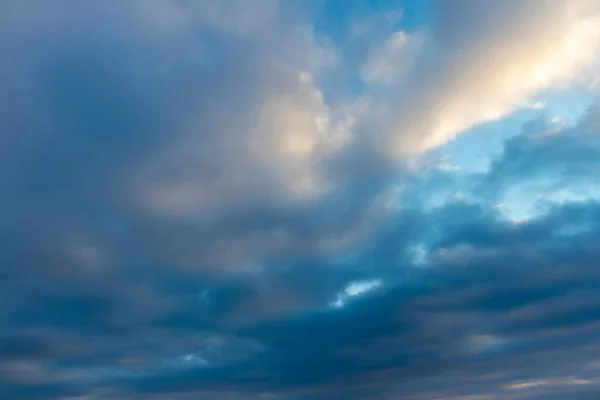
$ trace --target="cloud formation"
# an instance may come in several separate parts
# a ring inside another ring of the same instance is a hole
[[[405,73],[392,88],[395,100],[390,109],[392,116],[389,129],[393,153],[401,155],[417,154],[443,144],[475,125],[501,118],[517,109],[534,103],[538,95],[556,87],[573,84],[592,85],[600,42],[600,10],[595,2],[586,1],[560,2],[541,0],[537,1],[510,1],[491,4],[474,1],[434,2],[435,22],[431,30],[409,36],[400,41],[407,43],[425,41],[419,45],[425,48],[417,54],[398,54],[400,44],[391,44],[403,38],[402,32],[396,32],[389,40],[387,53],[379,57],[379,75],[382,80],[390,73],[383,68],[386,63],[391,67],[401,63],[394,57],[400,57],[404,61],[416,57],[412,69]]]
[[[3,0],[0,7],[0,79],[0,319],[0,398],[15,399],[329,399],[333,398],[508,399],[596,398],[600,390],[597,359],[600,309],[597,241],[600,237],[600,187],[596,182],[600,156],[600,109],[594,105],[574,125],[558,124],[541,110],[506,142],[484,173],[444,167],[428,153],[482,123],[492,124],[545,98],[547,92],[594,91],[600,42],[600,10],[594,1],[436,1],[419,3],[418,11],[405,2],[362,3],[274,1],[115,1],[88,3]]]

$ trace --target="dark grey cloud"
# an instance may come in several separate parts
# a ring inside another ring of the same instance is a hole
[[[597,271],[600,208],[594,200],[553,205],[543,216],[515,224],[490,205],[457,201],[432,210],[408,209],[399,213],[366,248],[352,259],[292,264],[270,281],[313,292],[312,302],[281,314],[264,315],[253,320],[245,320],[235,331],[236,337],[259,345],[251,358],[209,369],[205,365],[185,370],[163,369],[113,383],[119,393],[162,396],[180,392],[183,398],[208,390],[236,392],[239,398],[260,398],[261,394],[270,393],[277,398],[329,398],[332,394],[352,398],[401,396],[410,398],[478,394],[501,398],[546,398],[549,389],[571,393],[582,386],[581,396],[597,384],[597,371],[593,361],[598,348],[597,335],[600,302],[595,293],[600,277]],[[374,277],[384,278],[385,286],[349,302],[344,308],[331,308],[332,296],[350,282],[364,281]],[[218,290],[225,290],[228,301],[243,303],[255,295],[246,284],[229,286],[216,290],[214,300],[219,299]],[[415,265],[409,254],[415,243],[426,246],[429,257],[424,265]],[[525,145],[523,158],[534,160],[549,149]],[[514,141],[493,166],[508,165]],[[485,178],[493,184],[504,169],[493,168]],[[577,127],[562,134],[574,141],[581,139]],[[555,138],[546,138],[546,146],[562,146]],[[525,136],[514,140],[538,141],[536,136]],[[584,151],[579,158],[590,156],[591,163],[595,157]],[[573,226],[584,226],[583,230],[567,230]],[[321,283],[310,276],[321,276]],[[536,179],[533,175],[517,177]]]
[[[257,396],[269,390],[284,398],[294,392],[310,392],[313,398],[326,398],[335,392],[354,399],[382,390],[385,397],[395,395],[413,398],[417,396],[487,394],[510,396],[520,390],[507,388],[523,381],[574,379],[596,381],[593,362],[598,346],[597,340],[599,300],[594,292],[600,278],[595,267],[599,252],[589,243],[598,241],[598,229],[554,250],[551,230],[547,234],[533,233],[529,239],[546,244],[532,254],[515,252],[510,242],[496,244],[496,251],[486,253],[476,234],[458,226],[447,231],[455,234],[456,242],[439,245],[438,251],[457,242],[474,246],[472,251],[482,251],[479,257],[457,257],[451,260],[439,260],[407,277],[400,279],[383,290],[366,295],[342,309],[328,309],[327,305],[249,324],[237,332],[238,337],[258,341],[264,345],[257,355],[248,361],[208,370],[203,367],[182,372],[169,370],[127,380],[119,385],[124,393],[163,394],[179,392],[193,393],[203,388],[224,389],[238,388],[240,398]],[[484,230],[495,224],[497,229],[508,228],[509,222],[497,222],[484,217],[477,221]],[[563,218],[550,214],[542,222],[557,227],[571,219],[563,213]],[[577,208],[592,208],[598,213],[598,205],[581,205]],[[361,392],[362,385],[373,385],[367,392]],[[529,237],[513,231],[521,240]],[[589,246],[577,244],[583,238]],[[391,283],[395,275],[389,271]]]

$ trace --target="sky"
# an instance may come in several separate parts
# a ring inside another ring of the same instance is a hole
[[[600,2],[593,0],[106,0],[102,1],[0,0],[0,398],[10,400],[363,400],[589,400],[600,398],[600,95]]]

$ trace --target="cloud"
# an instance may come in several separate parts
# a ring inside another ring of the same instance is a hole
[[[218,381],[239,387],[240,398],[257,396],[267,389],[276,396],[310,393],[313,398],[326,398],[333,393],[359,399],[361,388],[406,396],[456,396],[483,393],[509,396],[522,381],[568,376],[581,380],[596,372],[585,365],[595,350],[597,311],[593,288],[598,278],[592,263],[597,256],[593,246],[585,247],[574,243],[558,246],[551,232],[545,235],[533,225],[522,228],[525,232],[514,231],[508,222],[493,222],[486,216],[472,222],[483,231],[493,225],[507,236],[506,244],[494,244],[496,252],[483,254],[478,258],[439,259],[429,269],[414,273],[412,278],[398,280],[394,287],[353,302],[343,308],[305,311],[256,323],[239,331],[241,337],[262,342],[266,349],[254,361],[206,371],[197,369],[182,373],[166,371],[126,380],[125,393],[163,394],[175,392],[195,394],[197,389],[211,387]],[[446,233],[477,248],[484,247],[473,228],[467,230],[460,224],[445,228]],[[549,215],[538,222],[556,229],[570,220]],[[518,250],[515,242],[536,244],[534,254]],[[495,347],[477,345],[482,337],[495,338]],[[597,239],[597,229],[584,238],[589,245]],[[469,376],[467,393],[462,388],[465,374]],[[455,215],[457,210],[450,208],[442,212]],[[437,250],[453,244],[439,243]],[[589,205],[596,212],[598,205]]]
[[[305,52],[319,54],[320,46],[301,21],[286,22],[274,18],[283,9],[273,2],[262,8],[268,15],[258,14],[236,1],[228,5],[237,17],[224,20],[225,6],[206,2],[191,4],[158,1],[145,4],[133,1],[122,6],[114,2],[88,7],[47,6],[26,7],[16,1],[4,4],[10,23],[4,26],[8,36],[18,38],[21,46],[3,45],[15,55],[4,63],[3,86],[14,89],[2,101],[14,98],[17,111],[1,121],[6,124],[2,182],[12,192],[3,207],[12,210],[12,229],[48,229],[57,233],[41,238],[48,247],[69,247],[68,242],[84,242],[102,252],[104,234],[144,246],[156,246],[156,258],[173,264],[173,254],[181,254],[182,263],[202,266],[246,263],[287,250],[295,242],[311,240],[306,249],[318,247],[322,236],[342,235],[353,226],[345,220],[331,224],[331,231],[317,232],[317,225],[305,228],[314,239],[303,238],[302,228],[291,228],[288,221],[315,208],[313,203],[339,187],[326,176],[321,160],[345,145],[352,117],[338,114],[327,105],[315,81],[321,63],[304,57]],[[254,216],[275,209],[281,210],[260,223]],[[182,248],[181,235],[188,236],[189,248]],[[206,242],[204,248],[197,248],[197,241]]]
[[[390,83],[396,80],[411,67],[413,63],[422,41],[417,35],[411,36],[402,31],[398,31],[391,35],[380,47],[373,49],[370,57],[365,64],[363,73],[365,81],[372,82]]]
[[[317,4],[263,0],[251,7],[244,1],[108,1],[95,4],[6,0],[0,6],[1,53],[8,55],[0,60],[0,266],[0,397],[22,399],[251,399],[298,399],[486,396],[490,398],[545,398],[550,388],[584,398],[597,392],[598,274],[594,266],[598,256],[598,107],[593,107],[575,126],[558,126],[536,119],[509,141],[484,174],[428,164],[426,157],[412,158],[473,126],[536,101],[542,92],[580,80],[595,61],[597,8],[593,2],[433,2],[434,25],[408,29],[403,15],[383,11],[359,24],[352,17],[342,40],[314,25]],[[359,88],[339,90],[349,75]]]
[[[455,3],[433,2],[433,9],[438,21],[426,35],[423,51],[419,52],[413,68],[403,74],[403,79],[397,84],[390,87],[390,97],[396,100],[389,106],[389,140],[384,142],[393,153],[400,156],[420,153],[443,144],[475,125],[498,119],[528,104],[545,91],[564,85],[568,86],[578,82],[589,85],[600,44],[599,18],[598,7],[591,1],[578,1],[563,3],[542,0],[522,2],[483,3],[474,1],[462,1]],[[399,56],[403,59],[395,62],[400,70],[410,56]],[[386,57],[395,57],[396,47],[391,46]],[[389,38],[402,37],[402,32],[396,32]],[[414,33],[411,40],[416,40],[421,34]],[[390,73],[381,71],[381,80]]]
[[[492,398],[545,398],[549,390],[584,396],[597,390],[598,370],[592,360],[597,350],[598,299],[595,292],[599,277],[596,270],[599,207],[596,200],[557,203],[542,214],[517,225],[506,219],[487,197],[477,199],[477,193],[431,208],[422,208],[412,202],[395,214],[366,247],[346,259],[317,258],[261,270],[253,275],[216,278],[169,268],[143,266],[116,271],[114,276],[98,275],[92,280],[75,279],[71,287],[61,277],[56,288],[38,282],[38,294],[29,293],[26,301],[3,309],[4,326],[11,326],[2,335],[3,368],[13,371],[20,365],[31,365],[19,375],[26,385],[10,378],[1,385],[6,393],[27,398],[70,398],[85,393],[93,398],[193,398],[198,395],[223,396],[235,399],[276,398],[387,397],[391,395],[452,398],[471,395]],[[536,169],[522,168],[523,174],[515,176],[504,165],[522,162],[512,152],[518,142],[524,159],[551,173],[565,146],[560,134],[585,149],[592,110],[579,125],[554,136],[539,136],[526,131],[506,144],[506,149],[485,176],[474,174],[469,179],[504,189],[514,179],[537,179]],[[360,294],[340,307],[330,307],[339,293]],[[425,249],[426,257],[417,265],[409,255],[417,244]],[[579,151],[579,162],[596,159],[594,152]],[[74,390],[55,392],[47,383]],[[586,228],[578,231],[564,230],[579,223]],[[435,186],[423,185],[410,190],[435,190]],[[5,300],[24,299],[3,291]]]

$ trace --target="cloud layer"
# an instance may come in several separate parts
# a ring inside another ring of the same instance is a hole
[[[129,0],[88,3],[3,0],[0,7],[0,77],[0,303],[0,397],[10,399],[364,399],[593,399],[600,391],[598,356],[599,285],[600,187],[596,181],[600,157],[600,107],[592,106],[573,124],[559,124],[537,106],[567,92],[584,91],[595,96],[600,38],[600,9],[594,1],[435,1],[410,4],[402,2],[339,4],[334,1],[210,1]],[[484,173],[449,167],[430,153],[477,126],[498,124],[520,110],[532,111],[531,120],[505,142]]]

